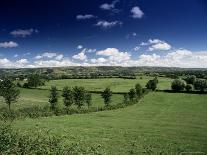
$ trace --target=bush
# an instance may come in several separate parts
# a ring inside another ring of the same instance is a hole
[[[158,81],[157,77],[156,76],[153,80],[149,80],[147,84],[146,83],[146,88],[149,89],[153,90],[154,91],[155,91],[157,87]]]
[[[187,92],[189,92],[193,90],[193,85],[191,84],[187,84],[185,88]]]
[[[172,90],[177,91],[175,92],[183,91],[185,89],[186,83],[184,80],[179,79],[175,79],[172,83],[171,86]]]
[[[104,103],[106,107],[108,107],[111,101],[112,91],[111,92],[110,88],[106,88],[101,94],[102,98],[104,99]]]
[[[202,93],[207,87],[207,81],[204,79],[197,79],[194,84],[194,86],[196,90],[200,90]]]

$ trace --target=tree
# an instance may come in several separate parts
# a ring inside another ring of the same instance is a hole
[[[85,96],[85,101],[88,107],[88,109],[91,105],[92,97],[91,93],[86,93]]]
[[[135,86],[136,94],[138,97],[141,97],[143,92],[142,91],[142,87],[138,82]]]
[[[153,80],[149,80],[147,84],[146,83],[146,88],[149,89],[153,90],[154,91],[155,91],[157,87],[158,81],[157,77],[156,76]]]
[[[196,76],[194,75],[190,75],[188,76],[183,80],[185,80],[187,84],[192,84],[193,86],[196,81]]]
[[[194,86],[196,90],[200,90],[202,93],[207,87],[207,81],[203,79],[197,79],[194,84]]]
[[[131,88],[133,89],[130,89],[129,93],[128,93],[130,101],[133,101],[136,97],[136,93],[135,89]]]
[[[40,76],[37,74],[33,74],[29,76],[28,79],[28,86],[31,87],[35,87],[35,88],[39,86],[44,85],[44,80],[42,80]]]
[[[9,108],[10,111],[11,107],[11,104],[18,101],[16,100],[18,99],[20,95],[20,91],[16,88],[15,84],[10,80],[8,79],[4,79],[4,80],[0,82],[0,97],[1,95],[4,99]]]
[[[187,84],[185,88],[187,92],[189,92],[193,90],[193,85],[191,84]]]
[[[171,86],[172,90],[177,91],[175,92],[183,91],[185,89],[186,83],[184,80],[179,79],[175,79],[172,83]]]
[[[107,87],[101,94],[102,98],[104,99],[104,103],[106,107],[108,107],[111,101],[112,91],[111,92],[110,88]]]
[[[129,97],[128,93],[126,93],[125,95],[124,93],[124,98],[123,103],[126,104],[128,103]]]
[[[74,103],[79,107],[77,108],[81,108],[82,105],[83,107],[84,103],[85,95],[85,91],[84,87],[77,87],[77,86],[73,88],[73,97]]]
[[[62,92],[63,102],[66,107],[70,107],[73,103],[73,91],[67,86],[65,87],[64,87]]]
[[[58,100],[58,91],[56,87],[55,86],[51,86],[49,100],[50,105],[52,110],[54,110],[56,108]]]

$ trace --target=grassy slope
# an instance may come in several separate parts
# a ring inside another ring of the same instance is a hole
[[[34,119],[35,120],[30,119],[22,120],[15,122],[14,126],[21,130],[26,130],[30,129],[33,130],[35,126],[39,126],[41,128],[51,129],[52,132],[68,136],[68,142],[78,142],[82,145],[93,145],[100,144],[103,151],[107,154],[127,154],[131,152],[136,154],[141,153],[148,153],[157,154],[160,152],[165,154],[169,154],[171,153],[176,154],[183,151],[203,151],[207,152],[207,112],[206,95],[173,94],[167,93],[150,93],[138,104],[114,111],[110,111],[88,114],[57,117]]]
[[[20,97],[17,103],[13,103],[12,105],[12,109],[17,109],[34,106],[44,106],[49,105],[48,101],[49,97],[48,99],[49,94],[49,90],[43,90],[31,89],[27,89],[21,88],[20,90],[21,92]],[[97,106],[102,107],[104,106],[104,103],[102,97],[101,98],[100,94],[92,94],[92,106],[97,107]],[[115,104],[121,103],[123,100],[123,95],[113,95],[112,99],[112,103]],[[0,108],[7,108],[7,106],[2,97],[0,97]],[[63,106],[62,98],[60,97],[58,105],[61,106]],[[61,96],[61,92],[59,92],[59,96]]]
[[[106,87],[110,87],[114,92],[126,92],[130,89],[133,88],[136,83],[139,83],[143,85],[143,87],[145,86],[148,81],[149,80],[153,78],[151,77],[144,76],[141,80],[139,77],[136,79],[123,79],[117,78],[99,79],[73,79],[57,80],[53,80],[48,82],[45,86],[44,86],[40,88],[44,88],[48,89],[52,86],[54,85],[57,86],[58,89],[62,89],[65,85],[67,85],[71,87],[76,86],[84,86],[87,90],[96,91],[101,91],[105,89]],[[172,79],[159,77],[159,80],[158,89],[169,89]]]

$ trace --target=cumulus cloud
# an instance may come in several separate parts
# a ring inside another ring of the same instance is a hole
[[[148,50],[151,51],[167,51],[171,49],[172,48],[171,45],[164,41],[157,39],[149,39],[148,42],[143,42],[139,45],[144,46],[149,46]]]
[[[78,15],[77,14],[76,19],[80,20],[84,20],[88,19],[97,18],[97,17],[91,14],[87,14],[83,15]]]
[[[123,23],[120,21],[110,21],[112,22],[104,21],[99,21],[94,25],[100,27],[106,29],[104,28],[109,28],[114,27],[119,25],[120,27]]]
[[[36,29],[31,29],[33,28],[29,29],[21,29],[15,30],[9,33],[15,37],[26,37],[32,35],[33,33],[37,33],[40,32]]]
[[[131,55],[127,52],[122,52],[115,48],[107,48],[107,49],[99,51],[96,52],[96,55],[103,56],[105,56],[107,61],[110,65],[117,65],[121,63],[125,63],[127,61],[131,59]]]
[[[107,3],[105,3],[101,5],[100,6],[101,9],[104,10],[111,10],[115,9],[115,5],[120,1],[118,0],[114,0],[111,4]]]
[[[140,47],[141,46],[136,46],[135,48],[134,46],[134,51],[139,51]]]
[[[82,51],[76,55],[75,54],[72,58],[76,60],[84,61],[87,60],[87,56],[86,56],[84,51]]]
[[[15,42],[11,41],[7,42],[4,42],[0,43],[0,48],[13,48],[18,46],[19,45]]]
[[[139,19],[143,17],[144,16],[144,12],[137,6],[136,6],[131,9],[132,17],[132,18],[137,19]]]

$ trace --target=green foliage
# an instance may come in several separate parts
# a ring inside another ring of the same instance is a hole
[[[125,95],[124,93],[124,98],[123,102],[124,104],[128,104],[129,100],[129,96],[127,92]]]
[[[135,86],[136,94],[138,97],[141,97],[143,92],[142,91],[142,87],[138,82]]]
[[[70,107],[73,103],[73,91],[67,86],[65,87],[64,87],[62,92],[63,102],[66,107]]]
[[[58,91],[56,87],[54,86],[52,86],[50,90],[49,102],[50,104],[51,109],[54,110],[56,108],[58,100]]]
[[[175,92],[183,91],[184,90],[186,86],[186,82],[183,80],[179,79],[175,79],[172,83],[171,86],[172,90],[177,91]]]
[[[41,79],[40,75],[36,74],[33,74],[29,76],[28,79],[28,86],[31,87],[35,87],[35,88],[39,86],[43,86],[44,85],[44,81],[45,80]]]
[[[203,79],[197,79],[194,84],[194,86],[196,90],[200,90],[202,93],[207,87],[207,80]]]
[[[187,92],[189,92],[193,90],[193,85],[191,84],[187,84],[185,88]]]
[[[84,105],[85,95],[85,91],[84,87],[80,87],[76,86],[74,87],[73,88],[73,99],[76,106],[77,104],[78,108],[80,108]]]
[[[90,105],[91,107],[92,101],[91,103],[92,99],[92,94],[90,93],[86,93],[85,96],[85,101],[89,109]]]
[[[183,79],[185,80],[187,84],[192,84],[193,86],[196,81],[196,76],[194,75],[189,75],[185,78]]]
[[[134,100],[136,97],[136,91],[133,87],[132,89],[130,89],[128,94],[129,96],[130,101],[134,101]]]
[[[8,104],[9,109],[10,111],[11,104],[18,101],[16,100],[19,98],[20,92],[16,87],[14,83],[10,80],[9,79],[5,79],[1,82],[0,83],[0,96],[4,96],[3,97],[5,101],[7,105]]]
[[[149,80],[147,84],[146,83],[146,88],[149,89],[153,90],[154,91],[155,91],[157,87],[158,81],[157,77],[156,76],[153,80]]]
[[[101,94],[101,95],[104,100],[105,106],[108,107],[111,101],[112,92],[108,86]]]

